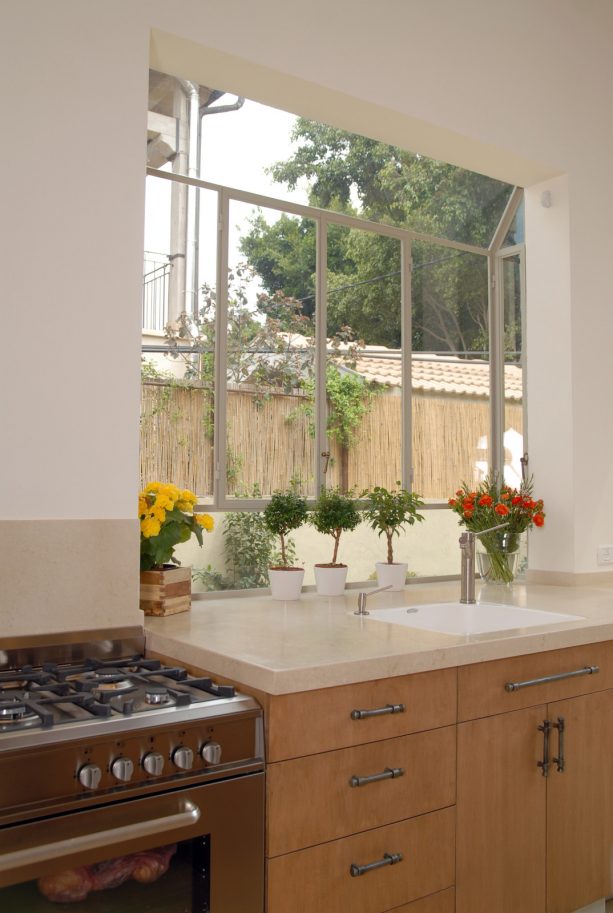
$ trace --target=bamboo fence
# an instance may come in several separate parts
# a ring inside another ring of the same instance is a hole
[[[228,494],[253,494],[255,485],[264,496],[296,479],[306,495],[314,495],[314,442],[304,407],[308,402],[302,394],[272,394],[263,399],[245,387],[228,391],[226,449]],[[143,483],[154,480],[168,481],[196,492],[200,497],[211,496],[213,483],[212,392],[204,387],[175,385],[154,380],[142,383],[141,424],[141,478]],[[414,391],[412,399],[414,489],[427,499],[447,499],[461,482],[474,480],[476,460],[487,461],[487,453],[477,448],[489,435],[489,404],[484,398],[450,394],[442,395]],[[390,488],[401,478],[401,397],[396,391],[377,395],[356,433],[355,443],[348,449],[333,440],[328,476],[332,484],[360,491],[378,484]],[[506,425],[522,432],[522,403],[507,401],[505,411]]]

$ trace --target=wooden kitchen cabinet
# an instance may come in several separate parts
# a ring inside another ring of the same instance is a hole
[[[608,688],[613,670],[610,645],[601,644],[467,667],[459,670],[459,700],[458,749],[456,913],[570,913],[611,893],[610,856],[613,845],[613,689]],[[567,678],[505,692],[505,684],[558,675],[598,665],[600,673]],[[546,720],[550,724],[547,777],[543,776],[545,733]],[[501,709],[506,704],[522,708],[472,719],[465,716]],[[560,767],[560,720],[563,720],[563,771]]]
[[[255,694],[265,709],[267,752],[267,913],[571,913],[613,892],[613,642],[603,642],[449,669],[284,695]],[[352,878],[349,867],[382,860],[386,853],[403,855],[402,863],[377,868]],[[350,779],[401,767],[405,774],[351,788]],[[544,721],[550,722],[548,777],[543,777]],[[559,718],[564,719],[564,770],[558,772]],[[504,686],[541,678],[548,680],[514,690]],[[596,668],[600,671],[569,677],[566,673]],[[354,713],[385,709],[383,713]]]
[[[456,669],[445,670],[267,698],[267,913],[386,913],[452,913],[455,860]],[[370,868],[362,874],[352,874],[352,867],[385,861],[389,857],[398,857],[393,864]]]

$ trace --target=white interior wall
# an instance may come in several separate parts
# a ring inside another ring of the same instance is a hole
[[[182,39],[174,45],[156,32],[158,46],[192,77],[194,45],[201,65],[213,65],[235,83],[220,85],[278,105],[295,98],[294,110],[364,132],[504,178],[534,184],[568,173],[568,204],[565,218],[553,224],[532,204],[527,215],[530,255],[528,275],[530,353],[542,366],[529,373],[531,459],[540,491],[545,486],[549,521],[538,540],[537,566],[551,570],[595,571],[595,544],[613,541],[613,524],[606,506],[613,496],[611,423],[602,420],[602,398],[613,384],[613,368],[607,350],[612,318],[608,301],[610,264],[613,137],[608,93],[613,65],[609,48],[613,11],[607,0],[519,0],[512,6],[487,0],[413,2],[384,0],[375,7],[360,0],[262,1],[255,7],[243,0],[214,4],[200,0],[115,0],[102,4],[89,0],[22,0],[3,11],[3,221],[5,262],[3,308],[10,345],[2,352],[3,430],[0,516],[7,518],[132,517],[137,488],[139,328],[148,44],[151,27]],[[598,497],[584,496],[587,480]]]

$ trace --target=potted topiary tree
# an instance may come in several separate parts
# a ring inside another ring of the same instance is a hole
[[[399,535],[401,529],[425,518],[416,511],[424,505],[418,494],[402,489],[398,480],[397,489],[390,491],[383,487],[377,485],[367,495],[369,503],[363,514],[370,527],[377,531],[379,536],[385,535],[387,542],[387,562],[376,562],[377,579],[380,586],[389,586],[393,590],[401,590],[405,584],[408,565],[404,562],[394,562],[393,549],[393,537]]]
[[[272,598],[287,601],[299,599],[304,573],[303,568],[289,566],[287,562],[287,537],[291,531],[299,528],[307,520],[307,508],[306,501],[293,487],[284,491],[275,491],[264,511],[264,521],[268,529],[280,538],[281,565],[269,568],[269,578]]]
[[[351,494],[342,492],[339,488],[329,489],[322,488],[311,515],[310,521],[318,532],[332,536],[334,543],[332,559],[330,563],[320,563],[315,565],[315,575],[318,594],[329,596],[343,595],[347,573],[347,565],[337,562],[341,532],[354,530],[361,521],[361,514]]]

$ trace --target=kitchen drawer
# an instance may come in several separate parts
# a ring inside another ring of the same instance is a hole
[[[453,888],[450,888],[430,896],[388,911],[388,913],[454,913],[455,907],[455,892]]]
[[[455,727],[451,726],[351,748],[270,764],[267,771],[268,856],[275,856],[452,805],[455,801],[455,772],[456,738]],[[392,778],[351,786],[352,778],[376,775],[387,770],[404,770],[404,774]]]
[[[606,689],[613,688],[613,641],[604,642],[460,667],[458,671],[458,719],[462,721],[520,709]],[[505,684],[527,682],[547,677],[575,672],[590,667],[599,667],[599,673],[567,677],[561,679],[528,686],[512,691],[505,690]]]
[[[388,911],[452,886],[454,882],[454,837],[455,817],[453,807],[442,810],[301,851],[270,859],[267,866],[268,913],[304,913],[308,911],[323,911],[329,913],[381,913]],[[350,875],[352,865],[365,865],[385,858],[385,854],[402,854],[402,860],[396,864],[374,869],[356,877]]]
[[[282,760],[385,739],[452,724],[456,722],[456,669],[444,669],[434,671],[318,690],[270,697],[267,718],[267,757],[269,761]],[[368,715],[372,710],[385,710],[390,707],[403,708],[401,712]],[[356,711],[366,711],[367,715],[355,719]]]

